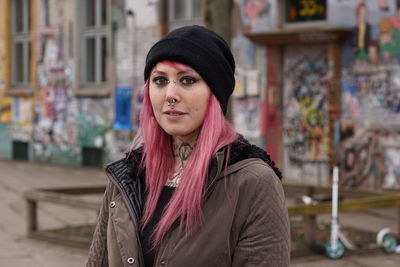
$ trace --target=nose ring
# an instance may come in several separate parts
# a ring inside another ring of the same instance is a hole
[[[176,100],[177,99],[173,98],[168,100],[167,101],[167,106],[172,108],[173,110]]]

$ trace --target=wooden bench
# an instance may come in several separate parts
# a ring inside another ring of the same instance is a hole
[[[86,248],[90,245],[90,241],[78,237],[66,236],[46,231],[40,231],[38,227],[38,202],[44,202],[62,205],[74,208],[94,211],[98,212],[100,208],[100,202],[92,200],[83,200],[76,197],[80,195],[101,194],[105,192],[105,186],[100,186],[96,187],[86,187],[64,188],[50,188],[33,190],[23,193],[27,204],[27,236],[36,239],[43,240],[76,247]]]
[[[397,224],[399,236],[400,236],[400,193],[382,191],[382,192],[353,189],[344,189],[340,188],[339,191],[338,212],[350,212],[389,207],[397,206],[398,208],[399,215]],[[302,216],[304,221],[305,229],[305,238],[306,242],[311,243],[315,240],[315,229],[317,229],[317,225],[316,216],[320,214],[331,214],[331,201],[327,201],[323,202],[317,202],[317,204],[305,205],[307,204],[298,204],[288,207],[288,212],[290,217],[295,216]],[[331,197],[332,187],[309,186],[290,184],[284,184],[285,195],[290,198],[297,197],[301,198],[301,196],[305,195],[310,197],[314,197],[318,195],[322,195]]]

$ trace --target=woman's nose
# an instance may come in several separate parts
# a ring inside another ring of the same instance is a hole
[[[175,92],[180,89],[178,88],[180,87],[178,82],[175,80],[169,80],[168,83],[167,88],[167,92]]]
[[[169,99],[174,99],[178,100],[179,96],[179,92],[180,88],[179,83],[178,83],[174,80],[170,80],[166,89],[166,98]]]

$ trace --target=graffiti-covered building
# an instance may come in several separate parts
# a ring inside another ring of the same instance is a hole
[[[157,17],[157,7],[150,1],[102,0],[20,0],[0,0],[0,158],[19,159],[60,164],[98,166],[111,159],[119,156],[128,146],[137,126],[135,107],[140,106],[141,98],[135,94],[143,84],[142,71],[145,58],[145,50],[159,38],[159,27]]]
[[[341,0],[276,1],[272,0],[235,0],[234,17],[241,19],[234,20],[232,42],[238,61],[238,85],[233,104],[239,115],[235,117],[240,128],[244,129],[270,151],[273,157],[283,169],[288,181],[301,183],[326,185],[330,183],[330,168],[337,162],[341,163],[341,181],[344,186],[372,189],[400,189],[400,71],[400,0],[359,0],[355,1]]]
[[[191,24],[204,24],[203,0],[180,1],[172,0],[0,0],[0,159],[16,159],[76,166],[100,166],[109,161],[120,157],[129,148],[132,138],[138,129],[138,116],[142,101],[143,73],[147,51],[160,37],[176,27]]]

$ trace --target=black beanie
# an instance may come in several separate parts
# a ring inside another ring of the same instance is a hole
[[[222,109],[225,115],[226,112],[228,100],[234,89],[235,83],[234,73],[235,71],[235,64],[233,56],[228,45],[225,40],[214,32],[202,26],[194,25],[179,28],[170,32],[156,43],[150,50],[146,58],[146,64],[144,72],[144,76],[145,82],[149,77],[151,71],[156,64],[161,61],[167,60],[179,62],[188,65],[198,72],[208,85],[220,103]]]

